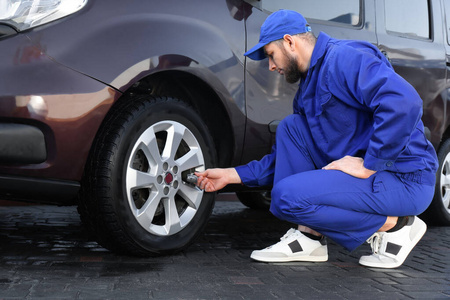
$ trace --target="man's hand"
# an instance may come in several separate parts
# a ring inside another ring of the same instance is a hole
[[[339,170],[352,176],[363,179],[365,179],[377,172],[366,168],[363,166],[364,160],[359,157],[346,156],[338,160],[332,162],[322,169],[329,170]]]
[[[241,180],[238,174],[234,168],[229,168],[227,169],[208,169],[203,172],[197,172],[195,173],[198,177],[197,185],[202,189],[203,189],[207,192],[214,192],[219,190],[225,187],[226,185],[234,183],[241,183]]]

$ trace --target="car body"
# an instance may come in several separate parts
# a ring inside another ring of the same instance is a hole
[[[186,248],[204,228],[214,203],[214,194],[204,193],[186,180],[188,174],[211,167],[230,167],[260,158],[271,150],[277,122],[292,112],[292,101],[297,86],[287,84],[282,76],[269,72],[267,60],[251,61],[244,57],[244,52],[258,41],[260,26],[270,12],[280,8],[296,9],[304,14],[316,34],[323,31],[337,38],[360,39],[376,44],[391,61],[396,71],[415,87],[424,101],[424,123],[428,130],[428,136],[440,155],[440,168],[435,199],[428,213],[443,224],[450,224],[448,170],[450,174],[449,112],[447,108],[449,80],[447,71],[450,49],[445,14],[450,8],[443,0],[418,0],[428,13],[426,33],[404,33],[386,29],[387,19],[397,19],[385,13],[385,1],[353,0],[352,15],[338,12],[347,8],[338,1],[319,1],[315,4],[303,1],[232,0],[196,1],[157,1],[77,0],[78,6],[70,13],[42,18],[36,23],[27,23],[18,18],[12,22],[10,17],[0,17],[0,138],[0,198],[79,206],[81,218],[102,245],[116,252],[137,255],[167,254]],[[239,192],[240,199],[249,206],[259,206],[263,192]],[[327,7],[339,15],[324,18],[313,9],[303,12],[305,5]],[[405,1],[394,1],[403,6]]]

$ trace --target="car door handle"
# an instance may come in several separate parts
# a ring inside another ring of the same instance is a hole
[[[388,61],[392,64],[392,62],[389,56],[385,50],[382,50],[381,53],[386,57]]]
[[[268,124],[270,134],[271,133],[276,133],[276,130],[278,126],[281,121],[279,120],[276,120],[272,121]]]

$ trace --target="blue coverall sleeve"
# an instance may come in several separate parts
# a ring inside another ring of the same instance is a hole
[[[331,62],[327,71],[327,81],[330,92],[343,101],[357,101],[373,113],[373,132],[364,159],[364,164],[366,168],[377,171],[389,170],[395,172],[395,160],[409,144],[411,135],[422,115],[422,100],[416,91],[409,83],[396,73],[381,53],[375,49],[365,50],[360,50],[349,47],[343,47],[330,55]]]
[[[243,184],[250,187],[264,186],[268,186],[273,185],[275,163],[276,153],[276,145],[273,145],[271,153],[264,156],[261,160],[257,161],[252,161],[245,165],[236,167],[235,169],[240,177]]]

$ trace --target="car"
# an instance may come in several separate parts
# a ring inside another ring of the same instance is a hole
[[[450,139],[448,101],[448,60],[450,56],[449,33],[446,19],[450,20],[450,4],[442,0],[396,0],[388,1],[362,0],[340,1],[331,0],[311,1],[228,0],[188,1],[49,0],[43,1],[13,0],[0,3],[0,198],[63,205],[77,205],[82,221],[102,246],[119,254],[145,256],[172,254],[188,247],[203,230],[213,209],[216,194],[202,191],[187,179],[190,174],[213,167],[230,167],[258,159],[270,152],[278,122],[292,112],[292,101],[297,85],[287,84],[282,76],[269,71],[267,60],[252,61],[244,57],[244,52],[258,41],[260,25],[271,12],[285,8],[298,10],[307,18],[316,34],[323,30],[334,37],[366,40],[376,45],[390,60],[396,71],[415,87],[424,101],[424,120],[428,137],[438,152],[440,163],[434,200],[427,213],[429,220],[450,225]],[[226,191],[235,191],[243,203],[252,208],[266,207],[270,202],[270,187],[260,190],[248,190],[237,184]]]

